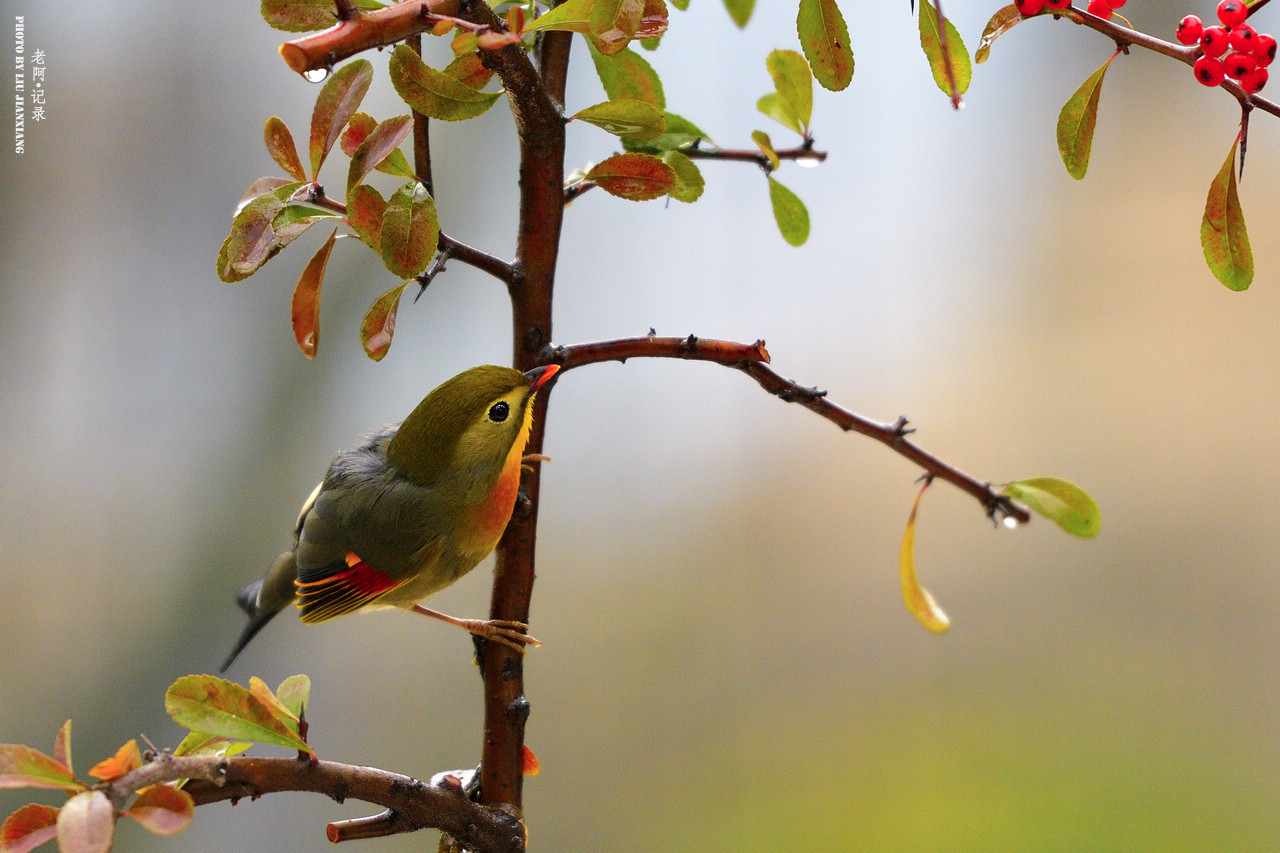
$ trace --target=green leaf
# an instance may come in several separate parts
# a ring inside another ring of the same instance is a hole
[[[581,33],[588,33],[591,13],[594,0],[565,0],[567,1],[533,20],[526,23],[524,32],[547,30],[571,31]]]
[[[1084,179],[1088,167],[1102,84],[1107,70],[1119,52],[1117,51],[1092,74],[1085,81],[1064,105],[1060,113],[1057,128],[1058,147],[1068,173],[1076,180]]]
[[[685,203],[691,203],[697,200],[702,194],[704,190],[704,179],[696,164],[687,156],[677,151],[666,151],[660,155],[663,162],[670,166],[675,174],[676,180],[669,192],[670,197]]]
[[[920,42],[931,67],[933,77],[938,87],[956,103],[969,87],[972,76],[972,67],[968,51],[956,29],[949,19],[944,21],[946,42],[944,49],[942,36],[938,28],[938,11],[928,0],[921,0],[919,15]],[[951,85],[954,79],[954,91]]]
[[[425,270],[436,252],[439,233],[439,224],[435,203],[428,191],[421,183],[414,181],[398,188],[388,201],[382,222],[380,248],[380,253],[388,270],[400,278],[412,278]]]
[[[21,744],[0,744],[0,789],[25,787],[63,790],[72,792],[83,790],[84,786],[76,781],[70,768],[42,752]]]
[[[310,752],[310,747],[267,705],[242,686],[211,675],[191,675],[180,678],[171,685],[165,696],[166,711],[178,724],[192,730],[234,739],[270,744]]]
[[[391,345],[399,304],[404,290],[412,279],[392,288],[377,299],[366,314],[361,326],[361,341],[368,357],[376,362],[382,360]]]
[[[309,359],[314,358],[318,347],[319,325],[319,308],[321,289],[326,266],[337,236],[336,228],[307,264],[295,288],[291,305],[291,321],[296,340],[304,356]]]
[[[757,107],[760,112],[777,121],[789,129],[803,135],[804,127],[793,111],[789,103],[777,92],[772,92],[758,98]]]
[[[569,120],[581,120],[597,126],[625,140],[641,142],[655,139],[667,130],[663,113],[659,108],[640,100],[611,100],[582,109]]]
[[[272,219],[272,227],[278,237],[287,242],[292,240],[320,221],[338,219],[342,219],[341,215],[330,210],[303,203],[291,203],[284,206]]]
[[[665,97],[660,79],[649,63],[643,57],[631,50],[623,50],[611,56],[607,56],[592,48],[591,53],[597,72],[609,100],[641,100],[665,111]]]
[[[60,809],[57,821],[57,837],[59,853],[110,853],[115,825],[115,814],[110,802],[101,790],[92,790],[79,793],[69,799]]]
[[[343,67],[329,77],[319,93],[312,113],[309,145],[312,180],[316,179],[323,162],[349,120],[356,112],[371,83],[373,76],[372,66],[367,60],[358,59]]]
[[[194,802],[187,792],[166,784],[156,784],[143,789],[124,814],[135,820],[153,834],[164,837],[176,835],[186,829],[194,818]]]
[[[415,110],[432,118],[449,121],[459,121],[474,118],[486,112],[501,96],[500,92],[487,93],[467,86],[451,76],[428,66],[408,46],[401,44],[393,50],[388,69],[393,86],[403,101]]]
[[[740,28],[744,28],[748,22],[752,14],[755,4],[755,0],[724,0],[725,7],[736,25]]]
[[[471,52],[458,55],[441,71],[464,85],[474,89],[479,89],[486,85],[493,77],[493,71],[484,66],[478,52]]]
[[[309,702],[311,683],[309,677],[304,674],[297,674],[287,678],[277,687],[276,695],[280,702],[284,704],[295,717],[301,718]]]
[[[33,803],[21,807],[13,812],[0,826],[0,851],[7,853],[26,853],[56,838],[59,809],[51,806]]]
[[[1095,502],[1084,490],[1067,481],[1056,478],[1034,478],[1010,482],[1003,487],[1000,493],[1027,504],[1033,510],[1055,522],[1064,530],[1074,535],[1089,538],[1097,535],[1100,527],[1100,512]]]
[[[270,156],[292,177],[297,181],[306,181],[306,175],[298,155],[292,135],[285,123],[279,117],[273,116],[267,120],[264,129],[264,140]]]
[[[920,490],[913,504],[900,549],[899,561],[900,579],[904,600],[908,610],[924,627],[935,633],[942,633],[949,629],[950,621],[929,592],[920,584],[915,570],[914,549],[914,533],[917,514],[921,499],[928,486],[927,480]]]
[[[682,11],[688,10],[689,0],[671,0],[672,4],[678,9]]]
[[[275,217],[302,184],[291,183],[260,195],[242,207],[234,218],[229,236],[222,245],[217,260],[218,275],[224,282],[236,282],[250,276],[282,249],[289,241],[276,233],[272,224]]]
[[[772,207],[779,230],[786,241],[793,246],[803,245],[809,236],[810,222],[807,209],[800,198],[770,175],[768,179]]]
[[[173,756],[193,755],[234,755],[242,753],[252,745],[248,742],[232,740],[228,738],[201,732],[189,732],[173,752]]]
[[[286,185],[296,187],[300,186],[299,182],[282,177],[274,176],[264,176],[254,181],[238,202],[233,212],[233,216],[238,215],[248,203],[263,195],[274,191]]]
[[[659,158],[646,154],[631,152],[612,156],[587,171],[586,178],[614,196],[636,201],[649,200],[668,194],[676,183],[676,176],[673,168]]]
[[[411,115],[402,115],[387,119],[377,125],[360,144],[353,155],[350,162],[347,183],[348,192],[363,181],[370,171],[394,152],[412,129],[413,121]]]
[[[797,119],[802,135],[811,121],[813,98],[813,79],[807,61],[800,53],[788,50],[774,50],[768,55],[766,63],[774,82],[777,93],[786,104],[788,111]]]
[[[823,87],[832,91],[840,91],[848,86],[854,72],[854,60],[846,24],[835,0],[800,0],[797,21],[797,30],[804,54],[810,65],[814,76]]]
[[[1206,262],[1217,279],[1232,291],[1243,291],[1250,286],[1254,273],[1253,258],[1238,194],[1235,161],[1239,140],[1238,135],[1224,164],[1210,186],[1201,227],[1201,240]]]
[[[644,12],[644,0],[595,0],[591,8],[589,19],[589,32],[593,46],[602,53],[611,55],[623,50],[635,35]]]
[[[982,34],[979,45],[974,54],[974,62],[981,65],[988,59],[991,46],[997,38],[1025,19],[1018,11],[1016,5],[1010,4],[997,11],[989,20]]]
[[[779,168],[780,164],[779,158],[767,133],[759,130],[754,130],[751,135],[752,140],[756,143],[769,162],[770,170],[775,170]]]
[[[329,28],[336,23],[334,1],[330,0],[261,0],[261,14],[269,25],[277,29],[292,32],[304,32]],[[355,0],[356,7],[363,11],[373,11],[386,5],[376,0]]]

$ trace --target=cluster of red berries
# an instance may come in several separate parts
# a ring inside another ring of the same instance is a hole
[[[1044,9],[1061,10],[1068,8],[1071,4],[1070,0],[1015,0],[1014,4],[1022,16],[1028,17],[1041,13]],[[1091,14],[1106,19],[1110,19],[1114,10],[1121,8],[1127,0],[1089,0],[1087,11]]]
[[[1277,56],[1277,40],[1269,34],[1258,34],[1254,28],[1245,23],[1248,11],[1243,0],[1221,0],[1217,7],[1217,14],[1221,25],[1205,27],[1199,17],[1190,15],[1182,19],[1177,28],[1176,38],[1184,45],[1200,44],[1203,54],[1195,62],[1193,70],[1197,79],[1206,86],[1218,86],[1227,77],[1237,80],[1244,91],[1251,94],[1262,89],[1269,77],[1268,67]]]

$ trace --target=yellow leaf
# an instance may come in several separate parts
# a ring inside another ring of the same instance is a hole
[[[950,626],[949,619],[937,604],[930,593],[920,584],[916,574],[914,562],[914,531],[918,508],[922,497],[930,482],[926,481],[915,499],[904,534],[899,559],[900,576],[905,604],[910,612],[929,630],[936,633],[945,632]]]

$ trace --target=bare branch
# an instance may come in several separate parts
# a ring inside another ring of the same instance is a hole
[[[428,16],[432,14],[457,15],[462,4],[459,0],[407,0],[372,12],[355,11],[356,15],[343,18],[335,26],[320,32],[306,35],[282,44],[279,51],[286,64],[299,74],[318,69],[331,69],[336,63],[366,50],[400,42],[429,28],[431,24]]]

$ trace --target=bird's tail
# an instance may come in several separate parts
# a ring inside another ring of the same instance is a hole
[[[220,668],[219,672],[225,672],[243,649],[272,618],[294,600],[294,581],[296,577],[296,558],[293,552],[286,552],[278,557],[272,564],[265,577],[242,588],[236,595],[236,602],[250,617],[232,650]]]

